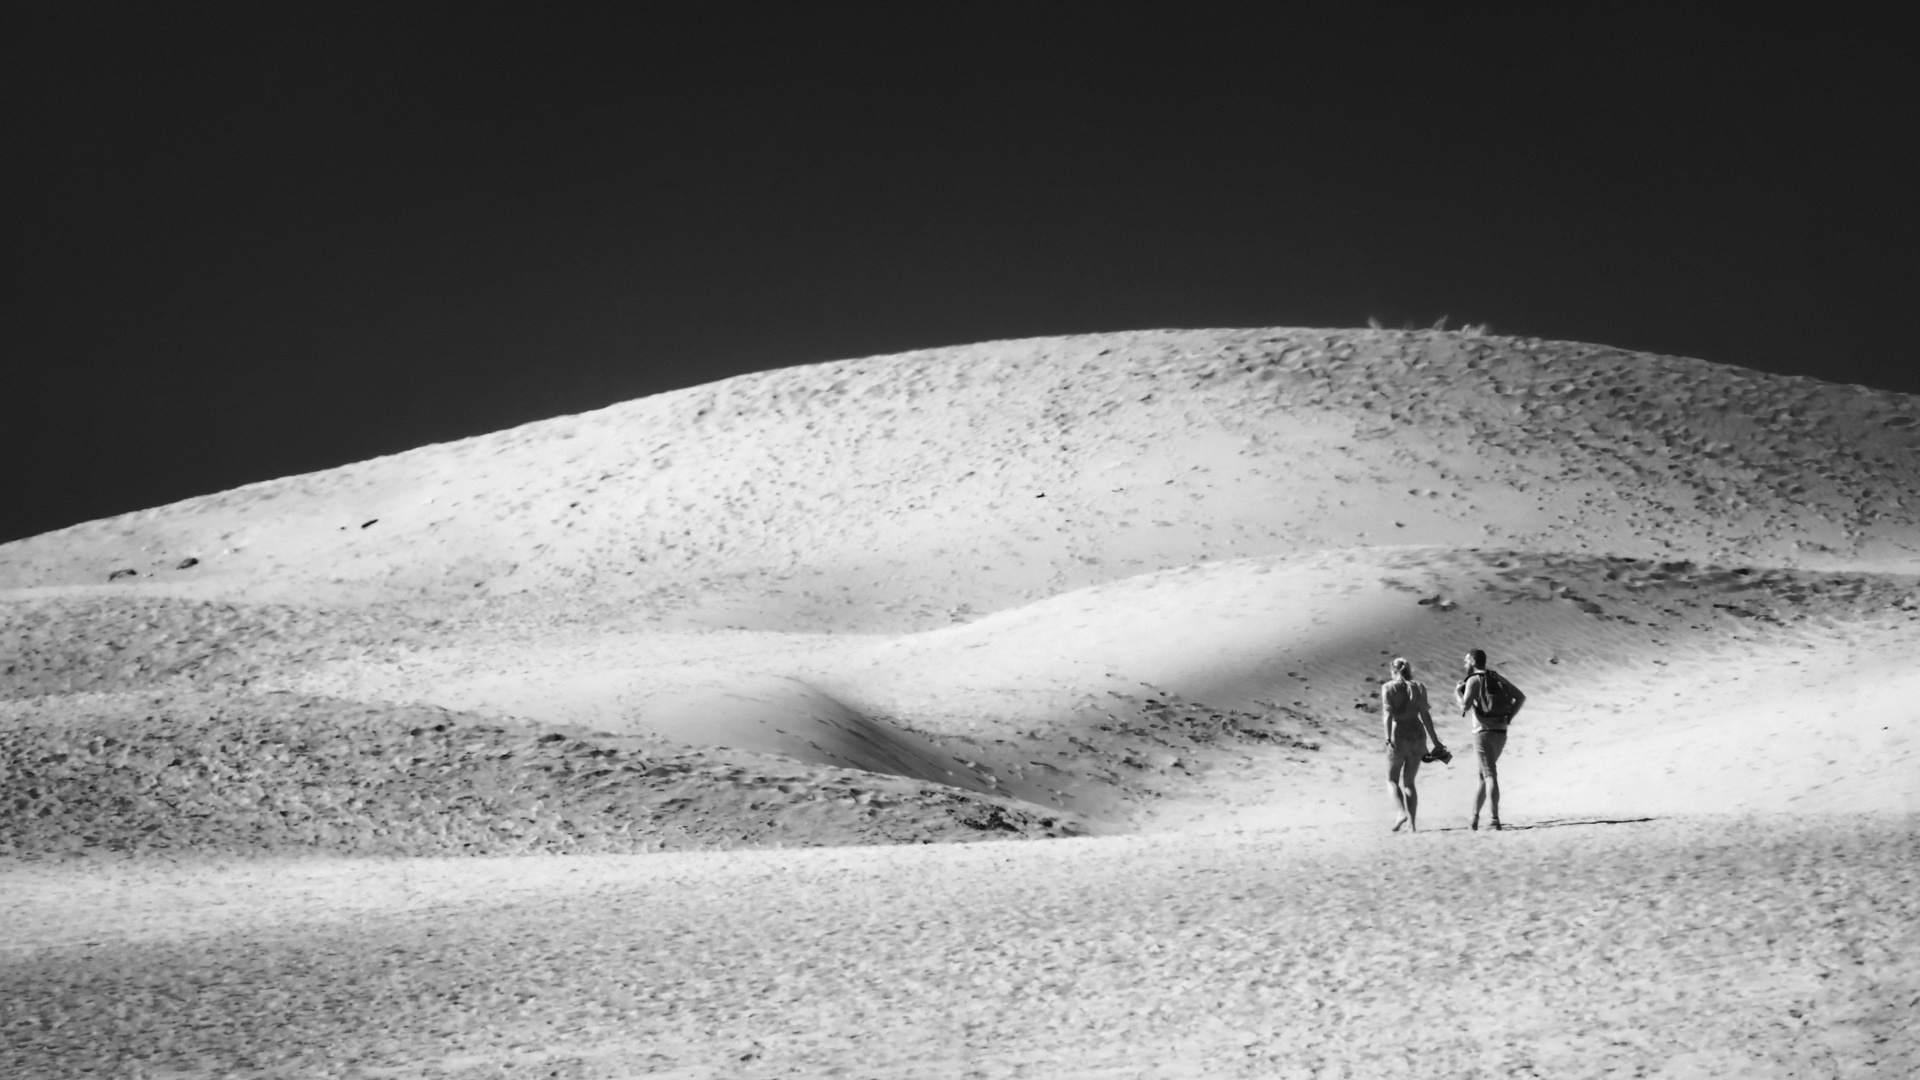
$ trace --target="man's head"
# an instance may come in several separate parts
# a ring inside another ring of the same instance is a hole
[[[1466,667],[1472,670],[1480,670],[1486,667],[1487,660],[1486,653],[1480,649],[1473,649],[1465,656],[1464,661]]]

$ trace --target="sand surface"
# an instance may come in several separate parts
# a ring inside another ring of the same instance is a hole
[[[774,371],[103,520],[0,547],[0,1076],[141,1075],[1905,1076],[1913,1071],[1915,814],[1919,812],[1920,400],[1591,345],[1453,333],[1272,329],[1144,332],[990,343]],[[1422,770],[1423,833],[1390,837],[1377,690],[1393,655],[1410,657],[1458,759]],[[1479,646],[1530,695],[1502,763],[1504,833],[1465,832],[1476,782],[1469,727],[1449,705],[1462,651]]]
[[[1537,823],[1524,830],[1385,836],[1373,828],[1265,829],[1008,844],[549,858],[13,867],[0,876],[1,917],[37,942],[0,959],[5,1076],[125,1075],[1123,1077],[1164,1076],[1431,1076],[1896,1077],[1920,1068],[1920,841],[1909,818],[1699,818]]]

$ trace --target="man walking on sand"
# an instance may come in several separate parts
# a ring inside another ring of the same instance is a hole
[[[1479,778],[1471,827],[1478,831],[1483,804],[1490,804],[1490,828],[1502,830],[1497,763],[1507,741],[1508,726],[1525,702],[1525,695],[1509,681],[1488,669],[1486,652],[1475,648],[1464,657],[1466,675],[1456,688],[1462,715],[1472,711],[1474,719],[1474,738]]]
[[[1445,750],[1433,728],[1426,691],[1421,683],[1413,681],[1410,662],[1403,658],[1392,660],[1392,679],[1382,685],[1381,698],[1389,783],[1399,814],[1392,831],[1398,832],[1404,825],[1411,833],[1417,831],[1417,795],[1415,777],[1430,744],[1438,750]]]

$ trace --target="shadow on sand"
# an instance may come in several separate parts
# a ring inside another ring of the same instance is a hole
[[[1574,819],[1554,819],[1520,824],[1506,823],[1499,831],[1512,832],[1578,826],[1609,825],[1644,823],[1656,820],[1653,816],[1621,819],[1578,818]],[[1466,826],[1451,826],[1435,829],[1423,829],[1422,832],[1464,832],[1473,830]],[[1496,831],[1484,825],[1480,831]]]

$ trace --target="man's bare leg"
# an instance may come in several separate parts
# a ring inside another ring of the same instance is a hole
[[[1497,829],[1501,828],[1500,810],[1500,798],[1498,778],[1496,774],[1484,778],[1481,785],[1488,802],[1490,811],[1490,824],[1492,828]]]
[[[1487,797],[1487,777],[1482,777],[1479,784],[1476,788],[1471,828],[1476,831],[1479,829],[1480,819],[1483,805]]]

